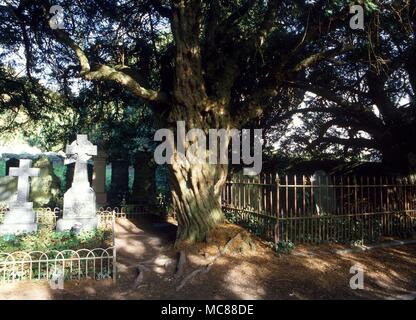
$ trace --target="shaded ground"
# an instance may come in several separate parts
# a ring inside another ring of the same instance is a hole
[[[234,250],[218,258],[207,273],[198,275],[191,280],[180,290],[176,290],[181,279],[173,279],[174,264],[168,262],[173,261],[172,246],[177,228],[173,225],[150,217],[143,217],[138,221],[118,220],[116,228],[116,240],[119,276],[115,285],[110,280],[100,281],[66,281],[64,290],[51,290],[46,282],[22,282],[0,286],[0,299],[7,299],[416,299],[416,244],[353,253],[335,254],[334,249],[344,248],[338,245],[324,245],[317,247],[299,246],[289,255],[277,256],[259,240],[254,240],[254,246],[239,253]],[[185,270],[185,276],[197,268],[206,265],[218,251],[215,245],[204,246],[189,254],[189,262]],[[358,262],[364,269],[364,290],[352,290],[348,284],[352,275],[349,271]],[[156,257],[160,257],[155,264],[148,265],[142,282],[137,288],[133,288],[138,273],[135,265]],[[230,228],[241,232],[238,227],[230,225]],[[222,239],[224,244],[228,239]]]

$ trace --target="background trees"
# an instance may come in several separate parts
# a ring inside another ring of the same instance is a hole
[[[64,9],[65,30],[51,29],[49,25],[51,3],[47,1],[22,1],[11,2],[2,8],[1,29],[7,30],[4,43],[14,43],[24,48],[26,73],[29,79],[40,75],[51,83],[58,83],[64,96],[76,91],[80,85],[91,89],[98,83],[111,83],[130,91],[130,98],[149,107],[158,121],[157,125],[174,129],[176,121],[185,120],[188,129],[197,128],[204,130],[240,128],[245,125],[266,127],[287,122],[290,115],[296,113],[307,92],[315,94],[315,99],[308,104],[308,108],[319,108],[320,114],[324,114],[317,123],[319,129],[312,128],[322,143],[341,144],[347,141],[340,135],[325,135],[335,127],[349,133],[348,141],[363,149],[370,139],[360,136],[362,131],[367,132],[373,140],[384,141],[386,134],[376,135],[386,127],[399,129],[401,116],[396,116],[389,105],[400,102],[389,101],[388,84],[397,85],[400,72],[385,74],[386,65],[396,66],[396,57],[403,61],[402,50],[409,54],[407,43],[414,38],[413,23],[413,1],[406,2],[403,10],[401,1],[393,2],[391,14],[385,14],[370,0],[363,1],[370,22],[368,31],[358,35],[349,28],[349,6],[343,1],[258,1],[254,0],[238,1],[202,0],[136,1],[58,1]],[[176,157],[170,168],[170,184],[179,222],[178,240],[203,240],[212,228],[223,221],[220,200],[220,193],[227,174],[227,165],[191,164]],[[376,103],[381,113],[387,112],[381,120],[369,107]],[[408,20],[399,20],[394,15],[398,9],[401,16],[406,9]],[[405,28],[407,33],[396,39],[389,34],[397,35],[400,28]],[[389,5],[391,1],[380,1],[380,5]],[[106,108],[97,114],[110,114]],[[390,137],[398,136],[392,128]],[[408,70],[413,68],[408,57]],[[403,71],[408,74],[402,61]]]
[[[415,5],[414,1],[398,2],[386,2],[380,1],[379,5],[368,12],[365,30],[360,32],[350,32],[344,35],[355,47],[334,59],[326,59],[310,68],[305,79],[294,81],[288,85],[306,90],[310,93],[306,104],[270,121],[279,123],[278,118],[289,118],[294,114],[299,114],[304,123],[287,141],[285,145],[297,146],[298,150],[314,155],[322,154],[339,156],[356,157],[364,150],[374,159],[379,158],[394,171],[404,173],[414,172],[415,168],[415,102],[414,62],[415,54]]]

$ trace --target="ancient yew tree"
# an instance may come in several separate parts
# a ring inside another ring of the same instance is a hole
[[[381,160],[390,171],[403,174],[414,173],[416,169],[416,114],[415,110],[416,75],[415,44],[416,26],[416,1],[379,1],[379,5],[366,18],[365,29],[358,32],[351,31],[346,35],[353,44],[352,48],[335,59],[325,59],[309,68],[307,76],[301,79],[292,80],[288,85],[305,90],[314,95],[309,97],[306,106],[281,113],[267,119],[269,124],[276,125],[295,114],[301,115],[304,124],[287,142],[292,146],[296,146],[303,152],[309,150],[315,157],[317,151],[332,149],[337,151],[331,153],[339,157],[360,155],[362,151],[373,152],[376,157]],[[324,157],[329,157],[327,152]]]
[[[242,128],[247,121],[260,118],[269,108],[286,109],[302,100],[304,89],[295,88],[289,84],[304,78],[309,68],[322,61],[336,58],[352,48],[345,35],[349,27],[349,7],[342,1],[247,0],[243,1],[197,0],[148,1],[144,0],[100,1],[30,1],[21,0],[4,7],[2,13],[2,29],[14,31],[7,34],[11,41],[19,42],[25,49],[28,76],[35,78],[45,64],[56,81],[66,88],[78,83],[73,81],[78,77],[84,80],[116,82],[149,105],[162,127],[175,129],[177,121],[185,121],[187,129],[198,128],[204,130]],[[179,222],[178,241],[196,241],[205,239],[210,230],[223,221],[220,199],[221,190],[227,175],[227,165],[192,164],[181,160],[174,154],[175,161],[170,166],[170,184]],[[53,4],[60,4],[64,10],[64,29],[51,29],[49,22],[52,16],[48,11]]]

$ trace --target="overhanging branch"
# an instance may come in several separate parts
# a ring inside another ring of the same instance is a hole
[[[127,88],[137,96],[152,102],[164,103],[168,103],[168,99],[165,93],[145,88],[136,80],[130,75],[121,70],[105,65],[100,65],[93,70],[92,71],[87,56],[81,48],[65,31],[57,29],[52,31],[59,42],[68,46],[74,51],[80,64],[81,69],[80,74],[83,77],[88,80],[94,80],[103,81],[108,80],[116,82]]]

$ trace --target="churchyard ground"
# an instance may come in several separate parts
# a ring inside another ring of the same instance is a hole
[[[403,245],[385,248],[375,248],[366,252],[355,251],[335,254],[335,250],[345,249],[345,246],[335,244],[316,246],[299,245],[289,254],[276,255],[262,240],[252,237],[254,246],[240,250],[231,250],[217,259],[208,272],[199,274],[188,281],[178,290],[184,278],[195,270],[204,266],[216,255],[219,246],[224,245],[227,239],[218,236],[215,241],[195,248],[188,256],[188,264],[181,279],[174,279],[174,257],[172,249],[176,231],[176,225],[151,217],[141,217],[140,220],[117,219],[116,228],[116,242],[118,258],[118,274],[117,283],[113,284],[111,280],[96,281],[92,280],[66,281],[63,290],[52,290],[47,281],[35,282],[18,282],[0,286],[0,299],[7,299],[409,299],[416,299],[416,244]],[[364,289],[350,289],[350,268],[357,264],[362,265],[364,272]],[[137,265],[144,266],[143,280],[137,286],[138,272]],[[230,224],[229,229],[236,233],[245,232],[238,227]]]

